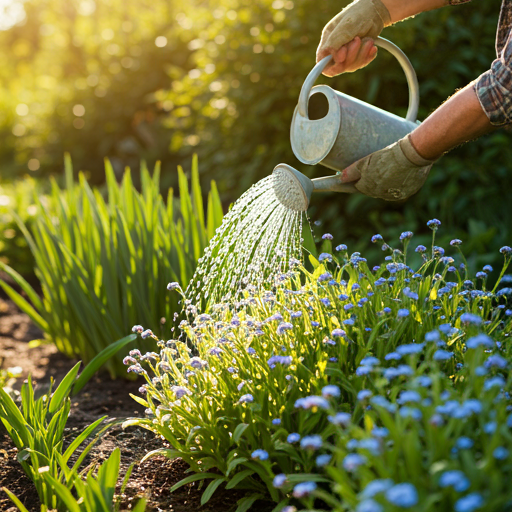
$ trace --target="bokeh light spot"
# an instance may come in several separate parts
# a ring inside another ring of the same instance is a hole
[[[81,118],[75,118],[73,122],[73,126],[77,129],[81,129],[84,127],[85,123],[85,121]]]
[[[26,126],[23,124],[19,123],[13,126],[12,132],[14,135],[19,137],[24,135],[26,132]]]
[[[166,37],[164,36],[158,36],[155,40],[155,45],[160,48],[162,48],[166,46],[168,41]]]
[[[20,116],[26,116],[29,112],[29,108],[26,104],[22,103],[21,103],[16,106],[16,113]]]
[[[29,170],[31,171],[35,171],[39,170],[40,166],[40,163],[38,159],[37,159],[34,158],[29,160],[27,165]]]
[[[84,106],[80,104],[77,104],[73,106],[73,114],[76,116],[80,117],[84,115],[85,113],[85,108]]]

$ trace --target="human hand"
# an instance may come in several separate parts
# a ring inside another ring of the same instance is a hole
[[[390,145],[359,160],[342,171],[341,178],[342,183],[353,182],[357,190],[371,197],[379,198],[391,201],[397,201],[404,200],[416,193],[424,184],[434,161],[424,159],[417,152],[410,141],[410,135]]]
[[[388,25],[391,20],[389,12],[385,5],[379,0],[355,0],[330,21],[323,29],[321,40],[317,50],[316,58],[317,62],[329,55],[333,56],[334,62],[325,68],[323,73],[328,76],[333,76],[342,72],[354,71],[368,64],[375,56],[377,51],[372,44],[366,42],[365,38],[377,39],[383,28]],[[352,61],[346,64],[347,57]],[[361,46],[361,39],[364,40]]]
[[[332,77],[344,73],[353,72],[368,65],[376,57],[378,50],[374,43],[374,39],[366,38],[362,40],[356,36],[352,41],[342,47],[337,51],[332,53],[333,59],[323,71],[324,76]],[[324,51],[323,57],[318,57],[317,61],[330,54]]]

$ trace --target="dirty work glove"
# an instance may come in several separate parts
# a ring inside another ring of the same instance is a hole
[[[320,59],[338,50],[344,45],[348,43],[358,36],[362,39],[368,37],[375,39],[379,36],[383,28],[391,24],[391,18],[388,10],[381,0],[355,0],[346,7],[325,26],[323,30],[321,40],[317,51],[317,55]]]
[[[404,200],[417,192],[423,185],[432,166],[435,161],[427,160],[420,156],[410,141],[410,135],[390,145],[359,160],[343,171],[342,176],[342,182],[354,181],[360,174],[360,179],[354,184],[357,190],[369,196],[390,201],[399,201]]]

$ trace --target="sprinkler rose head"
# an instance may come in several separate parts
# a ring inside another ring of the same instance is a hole
[[[295,211],[305,211],[308,209],[312,191],[314,188],[313,182],[303,174],[287,164],[278,164],[273,171],[273,186],[274,192],[279,201],[286,207]]]

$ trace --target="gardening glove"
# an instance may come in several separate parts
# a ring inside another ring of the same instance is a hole
[[[384,199],[388,201],[399,201],[404,200],[417,192],[423,185],[432,166],[435,161],[427,160],[420,156],[412,144],[409,135],[404,138],[392,144],[357,161],[342,172],[342,182],[352,182],[360,176],[359,180],[354,184],[357,190],[368,196]]]
[[[383,28],[391,24],[391,18],[388,10],[381,0],[355,0],[346,7],[325,26],[323,30],[321,40],[317,50],[317,62],[329,54],[333,55],[336,52],[343,46],[353,40],[355,37],[376,39],[380,34]]]

